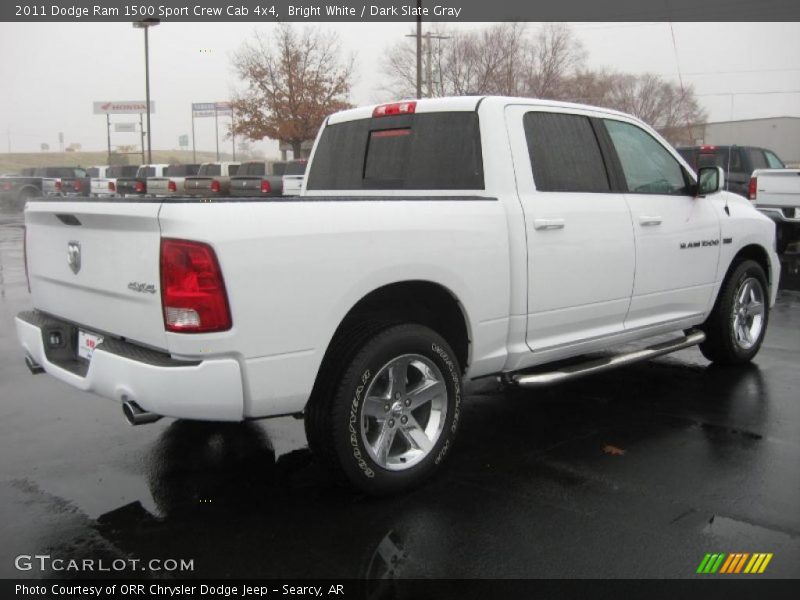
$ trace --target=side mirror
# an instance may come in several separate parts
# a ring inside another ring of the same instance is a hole
[[[698,172],[697,196],[704,196],[712,194],[724,189],[725,181],[725,177],[724,170],[720,167],[701,167]]]

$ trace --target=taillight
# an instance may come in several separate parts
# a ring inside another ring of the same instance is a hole
[[[81,190],[81,181],[79,180],[75,180],[72,185],[73,191],[78,192],[82,191]]]
[[[175,182],[176,181],[169,180],[168,183],[167,188],[169,192],[176,192],[177,190],[177,186]]]
[[[160,263],[162,304],[166,331],[190,333],[225,331],[231,328],[232,324],[223,277],[214,251],[209,245],[198,242],[164,238],[161,243]]]
[[[270,193],[272,190],[269,180],[263,179],[261,181],[260,189],[261,193]]]
[[[757,177],[751,177],[749,181],[748,190],[748,194],[749,200],[754,201],[757,199]]]
[[[210,185],[210,189],[212,192],[219,193],[221,188],[220,187],[220,182],[217,180],[212,180]]]
[[[10,191],[12,188],[13,187],[11,182],[7,181],[3,183],[3,190],[6,191]]]
[[[27,287],[29,294],[31,291],[29,275],[27,259],[27,227],[23,224],[23,255],[24,269],[27,283]]]
[[[136,193],[144,193],[145,189],[145,185],[144,182],[138,181],[136,182],[135,183],[135,188],[134,188]]]
[[[110,192],[114,192],[116,191],[116,187],[114,182],[109,181],[108,184],[108,191]]]
[[[62,191],[62,184],[61,180],[57,180],[55,183],[55,191],[60,192]]]
[[[415,113],[416,103],[414,100],[409,102],[403,102],[381,105],[377,106],[374,110],[372,116],[375,117],[379,117],[396,115],[411,114]]]

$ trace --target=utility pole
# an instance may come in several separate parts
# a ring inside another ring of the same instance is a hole
[[[107,143],[108,157],[107,161],[110,165],[111,159],[111,133],[110,114],[106,112],[107,122]]]
[[[10,155],[11,151],[11,133],[10,128],[7,128],[7,151]]]
[[[219,146],[218,119],[218,112],[216,104],[215,106],[214,112],[215,126],[215,130],[216,152],[216,161],[218,162],[220,161]]]
[[[231,126],[232,148],[232,160],[236,162],[236,142],[234,128],[235,125],[234,120],[234,113],[232,108],[231,111]]]
[[[148,31],[150,27],[157,26],[161,21],[156,18],[147,18],[142,20],[132,22],[134,28],[144,29],[145,66],[146,105],[147,137],[147,164],[152,164],[151,121],[151,108],[150,95],[149,72],[149,40]]]
[[[194,106],[192,106],[192,117],[191,121],[192,133],[192,151],[193,155],[192,162],[195,163],[197,162],[196,157],[195,134],[195,115]]]
[[[140,123],[141,145],[141,158],[142,164],[151,164],[145,162],[145,136],[142,113],[139,113],[140,119]],[[148,134],[149,136],[149,131]]]
[[[433,97],[432,40],[441,40],[450,39],[450,36],[434,34],[428,32],[422,35],[421,22],[421,16],[418,16],[416,34],[410,34],[405,37],[416,37],[416,55],[417,64],[416,73],[416,86],[417,98],[422,98],[422,37],[426,38],[427,42],[426,51],[427,59],[427,63],[425,67],[426,73],[426,77],[427,97]],[[421,0],[418,0],[417,6],[421,7]]]
[[[149,39],[148,32],[149,28],[145,26],[144,30],[145,52],[145,72],[146,94],[146,103],[147,139],[147,152],[148,164],[152,164],[151,122],[150,107],[150,94],[149,71]]]
[[[416,96],[418,99],[422,97],[422,77],[421,73],[422,69],[421,63],[422,59],[421,43],[422,45],[422,29],[421,0],[417,0],[417,7],[416,40]]]

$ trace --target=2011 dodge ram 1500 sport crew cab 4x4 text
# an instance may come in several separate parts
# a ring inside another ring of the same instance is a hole
[[[411,101],[348,110],[330,116],[322,126],[312,152],[301,197],[172,202],[149,199],[116,202],[30,201],[26,213],[27,265],[35,310],[18,315],[15,326],[30,369],[117,401],[132,424],[169,417],[231,421],[282,415],[303,415],[310,448],[362,490],[377,494],[407,489],[433,473],[451,451],[462,414],[462,378],[502,377],[511,385],[536,388],[698,344],[709,360],[731,364],[749,362],[760,349],[779,278],[773,223],[744,198],[721,190],[725,178],[718,166],[701,169],[698,176],[654,130],[628,115],[595,107],[519,98],[462,97]],[[615,353],[599,359],[596,352],[608,349]]]

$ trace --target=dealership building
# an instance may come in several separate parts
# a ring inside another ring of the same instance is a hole
[[[785,162],[790,165],[800,165],[800,117],[783,116],[777,117],[708,123],[697,128],[701,131],[694,131],[699,143],[714,145],[727,145],[731,144],[762,147],[772,150]]]

